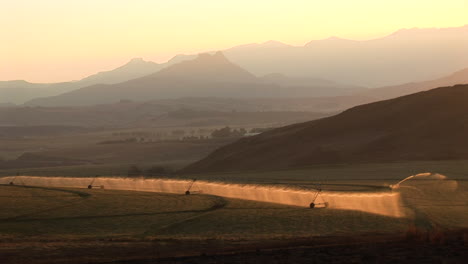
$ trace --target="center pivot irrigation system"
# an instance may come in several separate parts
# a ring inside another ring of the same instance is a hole
[[[309,206],[311,209],[316,208],[324,208],[328,207],[329,203],[324,201],[323,197],[321,197],[321,202],[318,202],[319,196],[320,196],[322,192],[322,188],[320,184],[314,184],[316,185],[312,188],[303,186],[303,188],[315,190],[312,195],[312,200]],[[185,195],[198,194],[200,194],[204,192],[199,188],[198,187],[195,191],[193,187],[197,186],[197,180],[196,178],[191,180],[188,184],[186,188]],[[87,187],[87,189],[104,189],[104,185],[95,185],[95,183],[98,177],[98,175],[96,175]],[[15,181],[17,181],[18,176],[14,176],[9,183],[10,187],[16,185]],[[20,180],[22,184],[22,186],[26,186],[22,181],[20,177],[19,181]]]

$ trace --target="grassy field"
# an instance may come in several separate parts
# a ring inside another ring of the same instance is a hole
[[[3,237],[30,236],[42,239],[62,237],[123,238],[196,238],[251,239],[281,237],[310,236],[366,232],[397,232],[405,229],[408,221],[404,219],[397,219],[352,211],[328,210],[312,210],[303,208],[202,195],[182,195],[105,190],[69,189],[45,189],[36,187],[2,186],[0,189],[2,194],[1,201],[4,210],[0,211],[0,232]]]
[[[66,189],[14,186],[0,186],[0,201],[3,210],[0,211],[0,233],[2,237],[32,236],[42,239],[60,237],[123,238],[194,238],[253,239],[283,237],[301,237],[374,232],[403,232],[410,224],[427,225],[423,228],[468,228],[468,181],[415,181],[407,183],[398,190],[402,195],[404,207],[411,211],[407,218],[393,218],[354,211],[325,209],[311,210],[306,208],[234,199],[205,195],[183,195],[156,193],[93,189]],[[353,187],[349,182],[330,186],[335,190],[340,189],[348,191]],[[356,191],[363,189],[362,184],[355,184]],[[379,182],[375,180],[374,185],[379,186]],[[370,189],[372,182],[367,182]]]
[[[322,237],[374,233],[396,233],[405,231],[410,221],[352,211],[326,210],[312,210],[303,208],[201,195],[182,195],[91,189],[60,189],[14,186],[0,186],[2,209],[0,213],[0,260],[4,263],[67,263],[100,262],[146,258],[196,255],[207,251],[220,252],[245,248],[269,246],[273,244]]]
[[[466,230],[468,226],[468,181],[463,171],[468,166],[466,161],[442,161],[432,162],[322,166],[288,171],[172,176],[181,178],[195,176],[201,179],[221,181],[275,184],[294,186],[310,186],[320,181],[324,190],[366,193],[365,192],[388,191],[388,186],[397,182],[406,176],[424,171],[436,171],[451,176],[443,180],[413,180],[405,182],[397,191],[401,193],[403,210],[409,214],[402,219],[349,210],[323,209],[314,209],[226,198],[200,194],[190,195],[94,189],[46,188],[27,186],[0,186],[0,260],[4,263],[67,263],[128,261],[132,263],[137,259],[195,256],[209,252],[213,254],[274,247],[311,244],[315,245],[343,243],[363,239],[373,241],[400,239],[409,233]],[[68,175],[94,173],[96,168],[91,166],[87,172],[81,165],[76,167],[50,168],[39,169],[45,175]],[[423,239],[430,239],[440,233],[428,233]]]

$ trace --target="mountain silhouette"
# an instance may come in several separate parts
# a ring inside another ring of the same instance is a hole
[[[114,84],[145,76],[156,72],[163,68],[166,65],[148,61],[146,61],[141,58],[132,58],[128,63],[113,70],[109,71],[100,72],[85,78],[79,81],[81,87],[87,86],[95,84]]]
[[[269,98],[314,97],[321,88],[323,94],[323,86],[316,87],[313,83],[309,86],[279,84],[257,77],[228,60],[221,52],[211,54],[200,54],[195,60],[185,60],[167,67],[155,73],[143,77],[112,85],[95,85],[86,87],[53,97],[39,98],[30,101],[26,105],[53,106],[79,106],[112,103],[125,99],[139,101],[144,101],[158,99],[170,99],[186,97],[220,97],[243,98]],[[325,88],[329,95],[340,94],[345,88],[350,88],[349,93],[358,87],[347,87],[343,85],[333,85],[329,83]]]
[[[365,41],[348,40],[337,37],[311,41],[303,46],[294,46],[275,41],[242,45],[222,51],[227,59],[253,75],[264,76],[274,73],[295,78],[323,79],[340,84],[346,84],[344,88],[398,86],[403,83],[410,84],[432,79],[438,76],[443,76],[468,67],[468,25],[462,27],[444,28],[403,29],[384,37]],[[30,83],[23,81],[0,81],[0,103],[23,103],[34,98],[54,96],[96,84],[115,84],[151,74],[169,66],[196,59],[197,55],[177,55],[166,63],[160,64],[134,59],[125,65],[112,71],[102,72],[77,81],[61,83],[45,84]],[[316,90],[308,96],[336,96],[349,95],[350,89],[337,90],[320,87],[316,82],[308,85]],[[300,97],[305,91],[293,91],[288,94],[297,92]],[[283,87],[284,84],[272,82]],[[34,100],[35,104],[43,100]],[[294,83],[286,86],[296,86]],[[395,93],[396,97],[402,93]],[[378,98],[390,98],[385,96]]]
[[[204,54],[200,54],[197,59],[185,61],[166,68],[157,73],[152,77],[163,78],[181,78],[187,80],[209,80],[215,82],[236,82],[241,83],[258,82],[257,77],[245,70],[227,60],[225,56],[221,52],[217,52],[212,55],[206,53]]]
[[[439,88],[397,98],[354,107],[340,114],[330,117],[280,128],[252,137],[245,138],[217,150],[204,159],[185,168],[184,171],[189,173],[284,169],[310,166],[316,164],[358,163],[367,162],[386,162],[416,160],[447,160],[468,158],[468,142],[466,138],[468,131],[468,85],[458,85],[456,86]]]
[[[144,76],[155,72],[166,66],[163,64],[159,64],[152,62],[145,61],[140,58],[135,58],[124,65],[110,71],[104,71],[87,77],[78,81],[55,83],[31,83],[23,80],[7,81],[0,81],[0,103],[12,103],[21,104],[34,98],[41,97],[53,96],[75,90],[84,87],[97,84],[114,84]]]
[[[261,76],[273,73],[279,73],[289,76],[307,76],[326,79],[337,82],[369,87],[380,87],[412,82],[417,82],[432,79],[436,76],[443,76],[464,68],[468,67],[468,25],[461,27],[433,29],[429,28],[417,29],[403,29],[384,37],[364,41],[348,40],[336,37],[327,38],[322,40],[314,40],[302,46],[295,46],[273,41],[263,43],[241,45],[222,51],[229,60],[257,76]],[[177,59],[182,61],[184,56],[180,55]]]

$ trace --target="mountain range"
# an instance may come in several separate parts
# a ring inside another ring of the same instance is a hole
[[[347,40],[335,37],[312,41],[303,46],[292,46],[275,41],[237,46],[223,51],[223,53],[229,61],[247,71],[251,77],[249,83],[255,79],[253,75],[258,76],[256,82],[284,87],[297,87],[287,94],[288,95],[298,92],[300,97],[305,92],[314,97],[349,95],[351,90],[346,88],[383,87],[379,92],[370,92],[367,96],[366,91],[359,95],[380,98],[389,98],[407,93],[412,90],[415,83],[444,77],[468,66],[468,25],[463,27],[434,29],[403,29],[385,37],[364,41]],[[125,65],[111,71],[101,72],[78,81],[46,84],[31,83],[21,80],[0,82],[0,104],[11,103],[21,104],[34,98],[56,96],[86,87],[101,84],[116,84],[147,76],[173,65],[196,59],[197,55],[177,55],[166,63],[160,64],[134,59]],[[277,89],[272,95],[284,96],[284,90]],[[297,90],[298,87],[314,87],[311,91]],[[395,91],[401,88],[401,92],[389,92],[393,86]],[[90,103],[103,103],[99,100],[91,100]],[[438,87],[426,82],[423,87],[429,86]],[[32,101],[34,105],[43,100]],[[400,87],[402,83],[408,83],[404,87]],[[183,96],[192,96],[191,92]],[[162,98],[169,97],[163,93]],[[445,83],[450,86],[456,83]],[[80,101],[79,105],[86,104]],[[192,68],[192,73],[197,72]],[[199,88],[193,87],[192,91]],[[416,88],[422,90],[427,88]]]
[[[286,102],[294,104],[289,107],[295,111],[302,108],[307,111],[330,112],[338,111],[361,104],[397,97],[444,86],[450,86],[458,84],[468,84],[468,68],[456,72],[444,77],[432,80],[370,89],[356,86],[348,86],[323,79],[308,77],[289,77],[279,73],[270,74],[260,77],[254,75],[229,61],[222,53],[202,54],[197,58],[176,63],[150,75],[125,82],[111,85],[95,85],[79,89],[53,97],[37,98],[25,104],[33,106],[87,106],[99,104],[115,103],[121,100],[149,101],[154,100],[172,100],[177,105],[177,99],[192,98],[192,102],[198,98],[203,101],[207,98],[237,98],[241,105],[250,100],[269,99],[277,98],[276,102],[281,105]],[[301,101],[292,99],[307,98],[308,107],[300,107]],[[272,108],[270,103],[266,108]],[[283,111],[286,107],[280,107]]]
[[[0,81],[0,103],[10,103],[21,104],[34,98],[43,97],[54,96],[88,86],[98,84],[113,84],[144,76],[155,72],[161,69],[165,65],[146,61],[137,57],[126,64],[113,70],[101,72],[90,76],[78,81],[65,82],[59,83],[31,83],[23,80],[7,81]]]
[[[293,46],[273,41],[257,44],[237,46],[223,51],[227,58],[252,73],[259,76],[275,72],[290,76],[308,76],[317,77],[339,82],[369,87],[377,87],[395,85],[403,83],[416,82],[442,77],[464,68],[468,67],[468,25],[462,27],[450,28],[403,29],[385,37],[363,41],[350,40],[334,37],[322,40],[311,41],[303,46]]]
[[[289,78],[279,75],[259,78],[229,61],[220,51],[214,54],[200,54],[196,59],[183,61],[166,67],[155,73],[139,78],[116,84],[99,84],[86,87],[51,97],[32,99],[26,105],[55,106],[78,106],[114,103],[123,100],[145,101],[155,99],[172,99],[184,97],[217,97],[240,98],[290,98],[313,97],[319,94],[329,96],[355,93],[364,88],[353,86],[348,86],[318,79],[299,79]]]
[[[466,138],[468,131],[468,85],[459,85],[455,86],[439,88],[405,96],[354,107],[334,116],[313,121],[296,124],[272,130],[253,137],[243,139],[219,149],[200,161],[188,166],[184,171],[191,173],[282,169],[304,167],[316,164],[387,162],[415,160],[448,160],[468,158],[468,142]]]

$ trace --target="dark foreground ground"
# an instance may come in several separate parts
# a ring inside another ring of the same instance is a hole
[[[442,235],[443,239],[437,238],[418,240],[420,239],[398,239],[385,241],[379,240],[373,241],[340,243],[340,240],[345,238],[337,239],[337,244],[323,245],[307,245],[273,249],[259,249],[254,251],[211,255],[205,254],[199,256],[140,261],[126,262],[113,262],[116,263],[467,263],[468,259],[468,232],[464,236],[459,234]]]
[[[207,240],[175,240],[133,241],[77,241],[64,243],[59,241],[53,242],[49,241],[44,243],[36,242],[29,245],[22,243],[20,247],[11,247],[9,251],[3,248],[0,263],[119,263],[123,264],[138,263],[308,263],[467,263],[468,257],[468,230],[419,232],[410,230],[405,235],[364,235],[356,237],[346,236],[336,236],[287,240],[249,242],[245,241]],[[3,245],[14,246],[4,241]],[[37,244],[41,244],[39,251]]]

